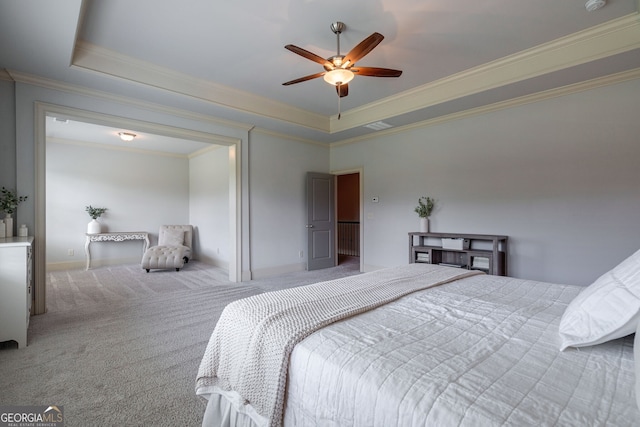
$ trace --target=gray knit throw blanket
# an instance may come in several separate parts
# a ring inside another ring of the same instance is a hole
[[[252,417],[257,425],[281,426],[282,421],[289,357],[295,345],[313,332],[336,321],[367,311],[413,292],[477,274],[481,272],[416,263],[305,286],[261,294],[233,302],[225,308],[212,334],[200,366],[196,382],[196,392],[204,388],[233,397],[235,409]]]

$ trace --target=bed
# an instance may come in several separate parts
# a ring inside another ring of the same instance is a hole
[[[323,283],[264,294],[234,302],[225,309],[211,337],[198,373],[195,392],[207,401],[203,425],[228,426],[576,426],[640,426],[640,412],[636,398],[634,339],[640,312],[640,250],[587,288],[524,280],[426,264],[412,264]]]

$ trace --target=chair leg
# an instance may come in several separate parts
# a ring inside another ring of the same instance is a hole
[[[184,262],[187,263],[189,262],[189,258],[185,256],[186,257],[183,257]]]
[[[180,268],[176,268],[176,271],[179,272],[180,270]]]
[[[149,273],[150,269],[146,269],[146,272]]]

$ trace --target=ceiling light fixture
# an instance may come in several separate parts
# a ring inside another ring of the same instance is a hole
[[[125,132],[119,132],[118,134],[121,140],[127,142],[129,142],[133,140],[137,135],[133,133]]]
[[[354,73],[346,69],[338,68],[333,70],[329,71],[324,74],[324,80],[328,83],[335,86],[346,84],[351,81],[354,77]]]

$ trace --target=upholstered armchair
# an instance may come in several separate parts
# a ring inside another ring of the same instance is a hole
[[[193,227],[190,225],[164,225],[159,228],[158,245],[147,249],[143,256],[141,264],[143,269],[148,273],[152,269],[166,269],[175,268],[177,272],[188,262],[192,254]]]

